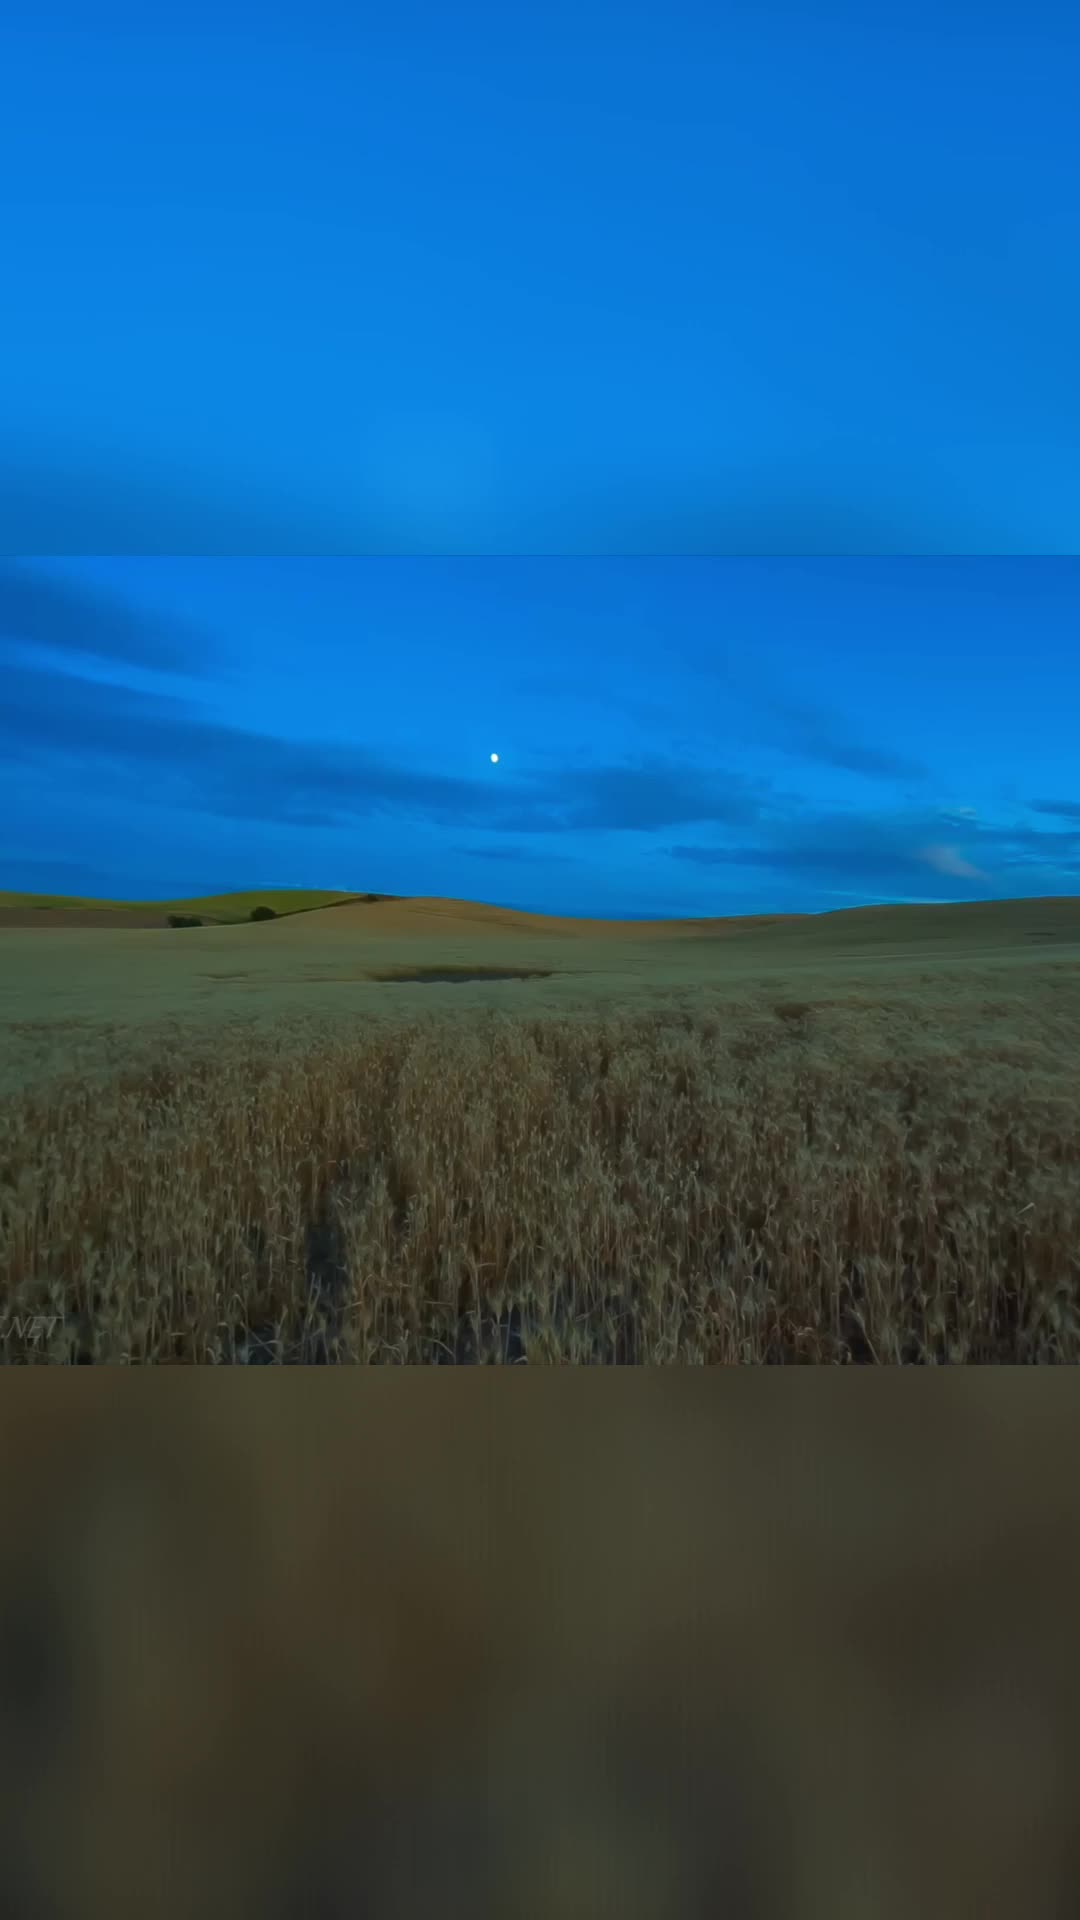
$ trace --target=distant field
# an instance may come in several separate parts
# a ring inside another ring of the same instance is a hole
[[[1080,1360],[1080,898],[652,923],[557,920],[456,900],[255,893],[154,904],[154,911],[202,912],[215,924],[178,930],[132,924],[147,904],[61,902],[40,913],[27,896],[2,896],[6,909],[36,917],[0,931],[0,1293],[19,1331],[0,1338],[7,1359],[698,1362]],[[47,924],[54,912],[102,914],[101,926]],[[258,903],[279,907],[279,921],[250,922]]]
[[[252,910],[259,905],[269,906],[280,916],[330,908],[356,900],[356,895],[315,890],[273,889],[204,897],[150,902],[127,902],[0,891],[0,927],[76,927],[146,929],[165,926],[170,911],[202,916],[211,924],[229,924],[249,920]]]

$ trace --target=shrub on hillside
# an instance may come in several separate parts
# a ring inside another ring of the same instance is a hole
[[[253,921],[263,921],[277,917],[275,910],[265,905],[259,905],[251,910],[250,919]]]
[[[197,927],[203,924],[201,918],[193,916],[187,916],[176,914],[169,914],[167,918],[169,926],[174,928],[187,927]]]

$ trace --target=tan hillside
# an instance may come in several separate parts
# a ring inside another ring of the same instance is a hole
[[[330,929],[335,933],[398,934],[405,936],[492,932],[558,936],[562,938],[616,936],[638,939],[696,936],[706,933],[720,936],[765,930],[790,920],[804,921],[808,916],[742,916],[708,919],[662,919],[641,921],[564,917],[525,912],[475,901],[437,897],[413,897],[365,904],[361,901],[305,915],[303,926],[293,929],[308,939]]]

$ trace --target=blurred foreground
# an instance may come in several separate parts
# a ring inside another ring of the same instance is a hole
[[[40,1376],[16,1379],[0,1410],[4,1454],[0,1644],[0,1786],[6,1814],[0,1909],[14,1915],[292,1920],[442,1914],[502,1920],[926,1919],[1046,1920],[1075,1913],[1078,1560],[1071,1396],[1067,1375],[925,1376],[833,1384],[777,1374],[534,1377],[382,1374],[367,1377],[363,1397],[324,1373],[238,1401],[236,1385],[170,1376],[149,1382],[81,1374],[48,1403]]]

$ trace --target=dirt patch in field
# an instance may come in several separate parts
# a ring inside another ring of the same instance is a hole
[[[552,969],[466,969],[430,969],[418,968],[370,973],[367,978],[382,983],[447,983],[484,982],[503,979],[551,978]]]

